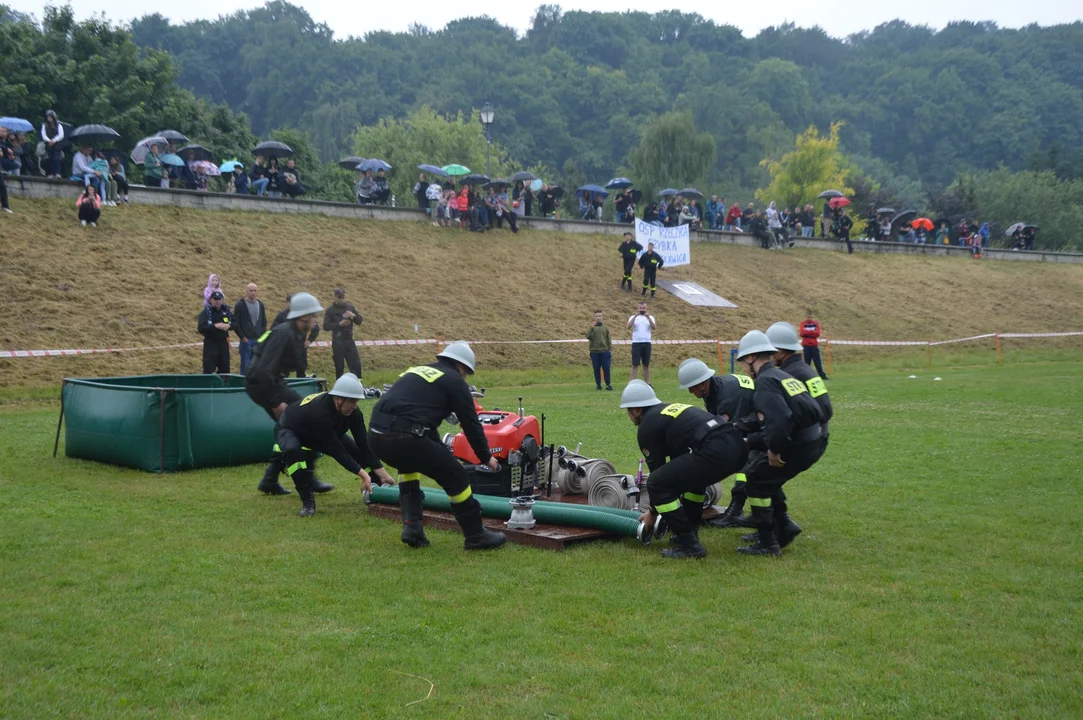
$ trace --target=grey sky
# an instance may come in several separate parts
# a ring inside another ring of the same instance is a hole
[[[819,24],[833,36],[844,36],[898,18],[914,24],[925,24],[939,29],[952,20],[991,21],[1006,27],[1019,27],[1034,23],[1045,25],[1075,22],[1083,18],[1083,3],[1073,0],[911,0],[897,3],[871,2],[851,4],[846,12],[832,12],[827,4],[798,0],[762,0],[733,7],[737,4],[691,0],[676,3],[653,0],[631,3],[614,0],[590,0],[577,7],[571,3],[557,3],[568,9],[619,11],[630,9],[653,12],[676,7],[687,12],[696,12],[718,23],[737,25],[749,37],[766,27],[790,21],[804,28]],[[467,4],[444,0],[410,0],[406,2],[343,2],[339,0],[294,0],[294,4],[304,7],[315,20],[328,24],[339,38],[379,30],[404,31],[414,21],[437,30],[449,21],[465,15],[487,14],[504,24],[524,31],[541,0]],[[176,22],[197,19],[210,19],[239,10],[262,6],[261,0],[188,0],[182,3],[159,3],[142,0],[70,0],[80,20],[108,8],[108,19],[116,22],[158,12]],[[44,4],[41,0],[0,0],[16,9],[40,17]]]

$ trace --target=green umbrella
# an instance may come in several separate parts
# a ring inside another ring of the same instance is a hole
[[[470,174],[471,170],[463,165],[455,164],[452,164],[442,167],[442,170],[450,176],[461,176]]]

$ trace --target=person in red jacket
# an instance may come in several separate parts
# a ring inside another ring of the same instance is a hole
[[[814,364],[817,372],[824,381],[828,379],[822,367],[818,343],[821,332],[820,324],[812,318],[811,310],[807,310],[805,319],[800,325],[801,344],[803,348],[803,360],[810,365]]]
[[[742,212],[739,203],[735,202],[726,214],[724,221],[724,230],[730,232],[741,229],[741,222]]]

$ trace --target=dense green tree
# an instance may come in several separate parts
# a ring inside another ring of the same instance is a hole
[[[691,113],[674,112],[665,114],[649,123],[644,129],[639,143],[630,156],[630,164],[638,186],[649,195],[668,186],[677,188],[693,186],[705,187],[708,170],[714,165],[716,157],[715,141],[711,135],[697,130]]]

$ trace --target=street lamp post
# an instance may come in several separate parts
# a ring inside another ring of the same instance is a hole
[[[490,129],[494,119],[494,111],[492,105],[487,101],[480,110],[480,121],[484,128],[487,146],[486,160],[487,176],[491,177],[491,138]]]

